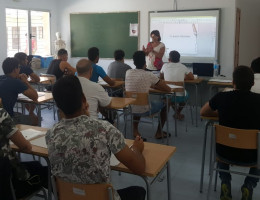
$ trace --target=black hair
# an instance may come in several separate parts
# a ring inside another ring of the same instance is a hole
[[[236,86],[236,89],[247,91],[250,91],[251,88],[254,84],[254,74],[252,69],[246,66],[239,66],[237,67],[236,67],[233,73],[233,81]]]
[[[60,49],[57,54],[59,55],[57,56],[67,55],[68,55],[68,54],[67,50],[63,49]]]
[[[180,60],[180,53],[179,52],[174,50],[175,51],[171,51],[169,54],[169,57],[171,61],[171,62],[176,63],[178,63]]]
[[[14,56],[18,61],[21,66],[22,62],[26,60],[27,58],[27,54],[23,52],[19,52],[14,55]]]
[[[251,67],[254,73],[260,73],[260,57],[259,57],[255,59],[254,59],[251,64]]]
[[[137,69],[143,69],[143,68],[146,63],[145,57],[145,53],[142,51],[136,51],[133,56],[133,60],[135,65]]]
[[[52,94],[58,108],[66,115],[72,115],[74,114],[81,109],[82,105],[82,100],[83,96],[82,87],[79,80],[76,76],[72,75],[68,75],[63,77],[56,81],[55,85],[54,83]]]
[[[3,61],[2,66],[2,67],[4,74],[9,74],[13,72],[14,70],[15,69],[19,67],[19,63],[17,59],[16,58],[12,58],[8,57]]]
[[[158,41],[162,41],[161,40],[160,32],[157,30],[153,30],[150,34],[150,36],[153,34],[157,36],[158,37]]]
[[[99,55],[99,49],[96,47],[92,47],[88,49],[88,59],[92,61],[93,62]]]
[[[124,51],[120,49],[119,50],[115,50],[114,55],[115,60],[119,61],[123,59],[124,59],[125,55]]]

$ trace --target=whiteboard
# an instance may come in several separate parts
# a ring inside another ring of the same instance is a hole
[[[150,32],[153,30],[159,30],[161,35],[161,42],[165,43],[166,50],[163,59],[166,62],[168,59],[170,51],[174,50],[178,51],[181,55],[181,62],[189,63],[198,62],[213,62],[218,59],[218,51],[219,31],[220,9],[215,9],[211,10],[193,10],[171,11],[153,11],[149,13],[150,28]]]

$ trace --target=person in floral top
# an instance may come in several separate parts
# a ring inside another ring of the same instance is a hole
[[[81,84],[76,76],[67,76],[58,80],[53,87],[53,96],[57,106],[61,111],[65,118],[53,126],[46,134],[46,142],[48,147],[49,159],[51,164],[52,174],[60,178],[65,181],[76,183],[88,184],[99,183],[110,183],[110,159],[111,153],[115,154],[116,158],[136,174],[143,174],[145,167],[145,160],[142,154],[144,146],[142,139],[139,137],[136,138],[131,149],[125,144],[123,134],[110,123],[89,117],[88,108],[88,104],[82,90]],[[116,200],[120,199],[125,200],[131,199],[140,200],[145,200],[145,191],[142,187],[133,186],[118,191],[113,194]]]

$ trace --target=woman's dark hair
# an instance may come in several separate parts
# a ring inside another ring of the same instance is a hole
[[[153,30],[150,35],[151,36],[153,34],[157,36],[158,37],[158,41],[162,41],[161,40],[160,32],[157,30]]]
[[[254,84],[254,74],[251,68],[250,68],[246,66],[240,66],[236,67],[233,73],[233,81],[236,86],[236,89],[248,91],[250,91],[251,88]]]
[[[58,108],[62,110],[65,115],[70,115],[74,114],[81,109],[83,96],[82,87],[77,77],[73,75],[69,75],[63,77],[56,81],[55,85],[54,83],[52,94]]]
[[[99,57],[99,49],[96,47],[92,47],[88,49],[88,59],[92,61],[93,62],[97,57],[98,55]]]
[[[14,56],[18,61],[21,66],[22,62],[26,60],[27,58],[27,54],[23,52],[19,52],[14,55]]]
[[[4,74],[9,74],[13,72],[14,70],[15,69],[19,67],[19,63],[17,59],[16,58],[12,58],[8,57],[3,61],[2,66],[2,67]]]
[[[145,53],[142,51],[136,51],[133,56],[133,60],[135,65],[137,69],[143,69],[143,68],[146,63],[145,57]]]

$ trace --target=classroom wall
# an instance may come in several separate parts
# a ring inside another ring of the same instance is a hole
[[[128,1],[124,0],[73,0],[75,1],[67,0],[57,0],[60,2],[59,7],[59,14],[58,18],[61,23],[61,30],[63,37],[67,44],[68,49],[70,49],[70,37],[69,14],[77,12],[113,12],[140,11],[140,45],[139,49],[141,49],[142,45],[146,45],[148,41],[148,35],[149,37],[148,28],[148,12],[158,10],[174,10],[174,1],[164,0],[159,1],[157,0],[132,0]],[[221,29],[220,40],[220,59],[219,61],[222,67],[220,73],[230,77],[232,73],[233,69],[234,53],[234,42],[235,20],[235,8],[236,0],[195,0],[176,0],[178,9],[180,10],[189,9],[197,9],[218,8],[222,8],[221,17],[222,15],[220,29]],[[98,63],[106,69],[112,59],[105,60],[103,59]],[[72,58],[68,60],[74,66],[79,59],[80,58]],[[132,61],[128,59],[127,63],[133,66]]]
[[[6,32],[5,13],[5,8],[26,9],[36,10],[49,11],[51,12],[51,41],[55,41],[55,32],[59,30],[59,25],[56,20],[58,11],[57,8],[57,1],[51,0],[15,0],[17,1],[11,0],[0,0],[0,28],[2,35],[1,34],[0,47],[0,66],[1,64],[0,70],[0,74],[3,74],[2,68],[2,64],[3,60],[7,57],[6,47],[7,49],[6,38],[6,34],[2,34]]]
[[[250,66],[253,59],[257,57],[260,57],[260,25],[259,27],[260,21],[260,11],[259,13],[260,5],[260,1],[258,0],[237,0],[237,7],[241,9],[241,16],[240,27],[241,25],[240,34],[239,63],[241,65],[245,65]]]

